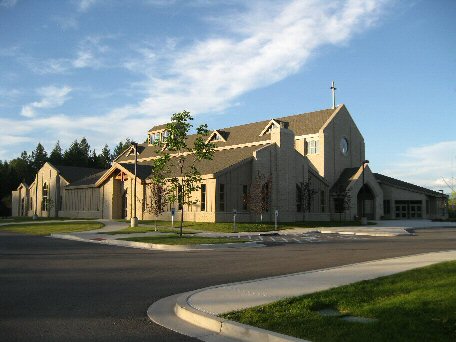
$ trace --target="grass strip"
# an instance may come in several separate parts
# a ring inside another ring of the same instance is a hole
[[[278,302],[241,311],[224,314],[223,317],[246,324],[313,341],[456,341],[456,260],[372,280],[360,282],[308,295],[283,300]],[[317,310],[334,309],[346,315],[377,319],[377,322],[365,323],[347,322],[338,317],[321,316]]]
[[[278,226],[278,230],[297,228],[311,228],[332,227],[355,226],[361,226],[358,221],[308,221],[304,222],[282,223]],[[233,224],[229,222],[216,223],[204,222],[183,222],[183,230],[188,229],[198,231],[223,232],[233,232]],[[274,223],[236,223],[236,232],[266,232],[276,230]],[[144,220],[139,222],[143,226],[135,227],[129,227],[125,229],[108,233],[112,235],[136,233],[142,233],[155,231],[155,220]],[[157,221],[157,226],[159,231],[163,231],[163,229],[171,229],[171,225],[169,221]],[[178,224],[175,223],[174,229],[178,229]]]
[[[209,244],[215,244],[236,243],[247,242],[248,240],[229,238],[218,238],[204,237],[190,236],[184,235],[182,238],[174,234],[170,235],[158,236],[140,237],[136,237],[119,239],[120,240],[132,241],[137,242],[142,242],[154,244],[181,245],[186,245]]]
[[[0,231],[7,231],[26,234],[37,235],[49,235],[55,233],[66,233],[87,231],[97,229],[104,227],[104,224],[99,222],[50,222],[52,223],[20,224],[13,224],[2,226],[0,226]]]

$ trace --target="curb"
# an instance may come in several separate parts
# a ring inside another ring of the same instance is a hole
[[[116,246],[134,248],[149,250],[176,251],[199,251],[219,249],[240,248],[244,248],[251,247],[255,248],[264,247],[264,245],[253,242],[236,243],[216,244],[187,245],[176,245],[154,244],[149,243],[120,240],[111,239],[99,240],[87,239],[71,234],[51,234],[49,237],[54,238],[70,240],[91,243]]]
[[[267,341],[271,342],[300,341],[309,341],[294,337],[243,324],[222,318],[203,310],[195,308],[191,304],[191,297],[196,294],[213,288],[217,288],[226,285],[231,285],[256,282],[258,279],[217,285],[193,291],[184,293],[177,297],[174,307],[174,311],[175,315],[184,321],[200,328],[208,333],[203,335],[193,336],[204,341],[218,341],[217,336],[222,342],[226,338],[241,341]],[[373,260],[354,263],[341,266],[337,266],[320,269],[294,273],[285,275],[262,278],[261,280],[289,277],[295,275],[309,273],[316,273],[334,269],[366,264],[383,260],[398,259],[406,257],[451,252],[455,250],[443,250],[445,251],[430,252]],[[151,320],[155,321],[152,317],[152,308],[154,304],[149,307],[148,314]],[[205,337],[212,336],[206,339]],[[168,298],[177,296],[175,295]]]
[[[282,342],[291,341],[295,342],[300,341],[308,342],[309,341],[297,338],[259,328],[243,324],[222,318],[203,312],[192,307],[188,302],[190,297],[195,293],[199,292],[199,290],[182,295],[178,298],[174,310],[176,315],[183,320],[222,336],[227,337],[241,341],[259,341]]]

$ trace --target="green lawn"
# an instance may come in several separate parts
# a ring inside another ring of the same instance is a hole
[[[35,220],[33,220],[33,217],[29,216],[20,216],[18,217],[10,217],[6,219],[0,219],[0,223],[3,223],[3,221],[16,222],[20,222],[39,221],[56,221],[69,220],[69,218],[63,217],[39,217]]]
[[[369,281],[365,281],[309,295],[284,300],[267,305],[223,315],[226,318],[281,333],[313,341],[456,341],[456,261],[435,265]],[[339,317],[322,317],[317,311],[326,308],[335,308],[343,314],[378,319],[376,323],[356,323],[344,321]]]
[[[170,227],[169,228],[162,226],[158,226],[156,231],[155,226],[146,225],[148,226],[128,227],[117,231],[102,233],[103,234],[116,235],[123,234],[144,233],[151,232],[155,232],[155,231],[162,233],[178,233],[179,229],[178,228],[174,228],[174,229]],[[186,231],[184,227],[183,234],[195,234],[195,232],[193,231]]]
[[[248,240],[237,239],[231,238],[220,238],[200,237],[184,235],[181,239],[177,234],[171,234],[173,235],[156,236],[142,237],[138,237],[119,239],[120,240],[132,241],[137,242],[144,242],[154,244],[180,245],[185,245],[208,244],[217,244],[234,243],[247,242]]]
[[[287,229],[295,227],[304,228],[337,227],[348,226],[358,226],[361,224],[357,221],[329,221],[307,221],[305,222],[282,223],[277,226],[279,230]],[[186,229],[202,231],[221,232],[233,232],[233,224],[229,222],[225,223],[188,222],[184,222],[183,227],[184,233]],[[274,231],[275,229],[274,223],[268,223],[236,223],[236,232],[253,232]],[[129,227],[109,234],[118,234],[141,233],[155,231],[155,221],[151,220],[143,220],[138,223],[146,225],[133,228]],[[157,225],[159,230],[171,228],[171,223],[168,221],[157,221]],[[174,227],[179,228],[179,222],[175,222]]]
[[[12,232],[28,234],[37,235],[48,235],[54,233],[59,233],[78,232],[85,231],[102,228],[105,224],[98,222],[50,222],[52,223],[20,224],[13,224],[2,226],[0,226],[0,231],[8,231]]]

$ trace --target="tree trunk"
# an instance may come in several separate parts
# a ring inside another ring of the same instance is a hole
[[[182,203],[181,208],[181,213],[180,228],[180,232],[179,234],[181,238],[183,234],[183,220],[184,210],[184,206]]]

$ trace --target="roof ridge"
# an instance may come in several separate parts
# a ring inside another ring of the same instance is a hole
[[[314,111],[299,113],[288,115],[283,117],[275,116],[268,119],[257,121],[252,122],[228,127],[213,129],[214,130],[223,130],[232,128],[236,128],[254,124],[258,124],[263,122],[268,123],[272,120],[279,120],[284,121],[284,119],[287,119],[293,117],[297,117],[299,116],[312,114],[329,110],[333,111],[336,109],[329,108],[325,108],[327,109],[314,110]]]

